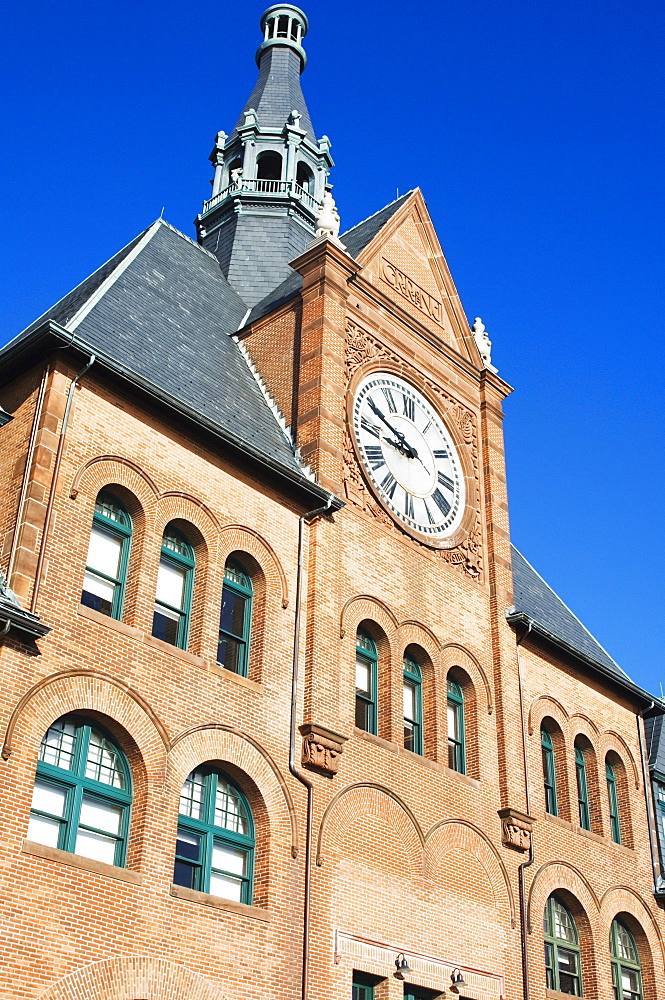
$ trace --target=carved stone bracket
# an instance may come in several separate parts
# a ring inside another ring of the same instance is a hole
[[[305,723],[298,728],[303,737],[302,754],[302,766],[326,775],[331,778],[337,773],[340,755],[347,738],[324,727],[314,723]]]
[[[521,811],[509,807],[498,810],[502,825],[502,845],[521,851],[530,850],[534,819]]]

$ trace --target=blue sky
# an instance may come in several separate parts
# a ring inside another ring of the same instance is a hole
[[[493,342],[493,360],[515,391],[504,405],[513,541],[635,680],[658,692],[663,674],[663,391],[661,378],[664,250],[663,117],[665,10],[654,1],[451,0],[411,4],[307,0],[309,67],[302,81],[316,130],[333,140],[335,194],[345,229],[413,186],[421,186],[469,317],[482,315]],[[9,338],[160,215],[193,236],[192,220],[210,189],[208,155],[217,129],[230,130],[255,80],[261,3],[161,2],[35,3],[5,9],[1,69],[4,108],[0,184],[3,265],[0,275],[0,344]]]

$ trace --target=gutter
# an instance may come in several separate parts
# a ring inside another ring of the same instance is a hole
[[[326,503],[331,498],[330,510],[337,510],[344,506],[344,501],[337,497],[296,469],[292,470],[255,449],[252,445],[223,430],[211,420],[199,414],[186,404],[160,389],[151,382],[103,352],[95,350],[96,362],[104,368],[116,374],[132,385],[137,387],[158,402],[183,416],[244,456],[248,457],[274,474]],[[88,357],[94,351],[91,346],[52,320],[47,320],[43,325],[15,346],[13,353],[20,356],[21,351],[33,347],[38,340],[50,336],[60,345],[71,347]],[[0,355],[6,365],[6,356]]]
[[[552,644],[609,680],[614,684],[629,692],[640,701],[648,706],[644,711],[648,711],[658,708],[652,696],[646,691],[630,680],[627,676],[623,677],[605,665],[584,653],[539,623],[525,612],[506,611],[506,619],[511,626],[521,625],[527,627],[530,633],[536,635]],[[665,706],[658,711],[665,715]]]

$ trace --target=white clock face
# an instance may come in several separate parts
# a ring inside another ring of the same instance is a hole
[[[465,492],[463,472],[450,435],[437,413],[422,395],[407,382],[389,373],[373,373],[363,379],[357,391],[353,405],[353,430],[361,458],[373,486],[382,501],[401,522],[413,531],[435,541],[451,536],[460,525],[465,508]]]

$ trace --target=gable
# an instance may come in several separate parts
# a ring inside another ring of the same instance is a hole
[[[476,365],[481,364],[468,322],[420,190],[414,190],[356,256],[363,267],[362,275],[393,301],[447,344]]]

